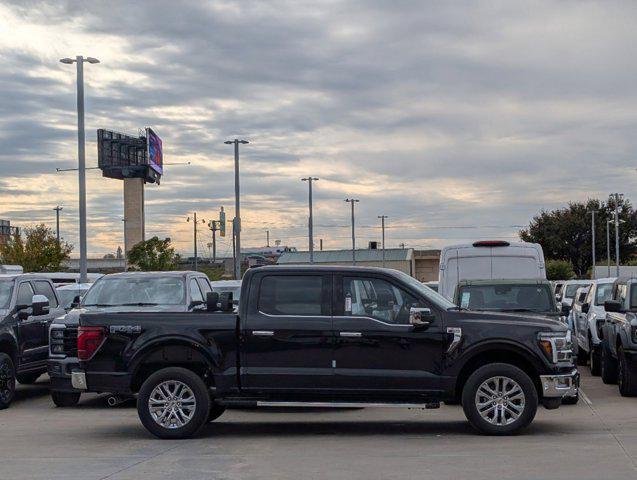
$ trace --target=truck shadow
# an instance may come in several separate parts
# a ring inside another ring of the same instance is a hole
[[[42,379],[32,385],[26,385],[18,384],[15,393],[12,403],[14,405],[27,401],[43,397],[49,395],[49,389],[50,385],[48,379]]]

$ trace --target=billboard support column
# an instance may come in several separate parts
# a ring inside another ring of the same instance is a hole
[[[125,251],[126,257],[134,245],[145,240],[145,223],[144,200],[144,179],[140,178],[124,178],[124,199]]]

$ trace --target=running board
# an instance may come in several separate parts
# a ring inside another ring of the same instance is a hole
[[[395,408],[435,409],[440,407],[440,402],[420,403],[376,403],[354,402],[296,402],[274,401],[256,401],[258,407],[298,407],[327,408],[386,408],[388,407]]]

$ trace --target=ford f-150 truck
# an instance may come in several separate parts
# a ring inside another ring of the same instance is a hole
[[[519,314],[465,311],[406,274],[389,269],[332,266],[268,266],[249,269],[244,277],[238,314],[232,312],[232,301],[224,301],[220,312],[148,313],[88,313],[80,315],[78,339],[79,369],[71,373],[75,388],[138,395],[137,407],[140,420],[149,431],[160,438],[183,438],[195,434],[205,423],[219,417],[227,406],[251,406],[320,407],[366,406],[434,408],[447,400],[460,400],[469,422],[480,432],[497,435],[512,434],[527,426],[534,418],[539,402],[549,409],[558,408],[564,395],[576,395],[580,377],[573,363],[570,333],[559,321]],[[208,293],[208,310],[216,308],[217,292]]]

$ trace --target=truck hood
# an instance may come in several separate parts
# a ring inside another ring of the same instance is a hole
[[[188,311],[184,305],[158,305],[156,306],[141,306],[137,307],[129,306],[105,307],[91,307],[77,308],[70,311],[66,314],[55,319],[55,323],[67,325],[78,325],[80,315],[90,313],[119,313],[150,312],[183,312]]]
[[[451,310],[449,312],[453,317],[457,316],[460,322],[464,321],[499,324],[505,324],[518,327],[527,327],[535,329],[541,329],[550,332],[566,332],[568,329],[566,325],[559,320],[559,317],[549,317],[539,313],[523,312],[517,313],[495,312],[484,312],[463,310],[459,311]]]

